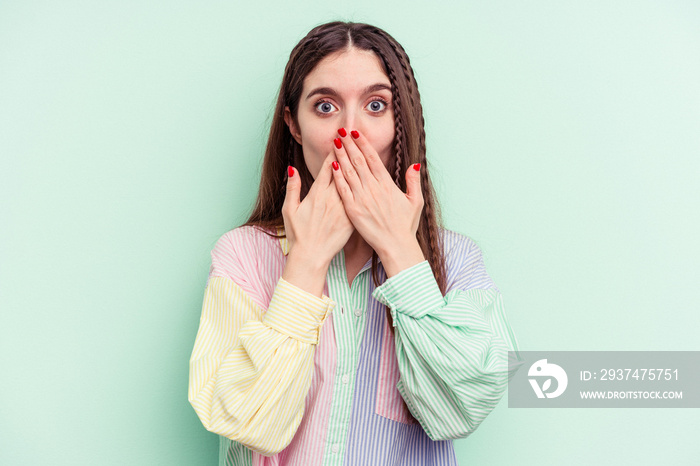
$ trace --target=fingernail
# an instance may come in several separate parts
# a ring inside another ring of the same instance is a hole
[[[413,165],[414,170],[419,171],[420,169],[421,164],[419,163],[417,163]]]
[[[340,128],[338,131],[338,134],[342,137],[348,136],[347,135],[347,133],[345,129],[344,128]]]
[[[356,139],[359,138],[359,132],[355,130],[351,131],[351,133],[352,137]]]
[[[339,165],[337,161],[333,161],[332,163],[333,169],[337,171],[339,169]]]
[[[342,146],[342,144],[340,138],[336,138],[335,140],[334,138],[334,143],[336,147],[336,148],[340,149]]]
[[[289,177],[293,177],[294,173],[294,171],[293,167],[289,166],[288,167],[288,175]]]

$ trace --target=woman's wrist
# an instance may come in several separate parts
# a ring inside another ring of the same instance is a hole
[[[377,251],[388,278],[390,278],[402,271],[426,260],[421,248],[416,238],[412,239],[400,244],[396,243],[389,247],[381,251]]]
[[[299,248],[292,247],[289,252],[283,273],[282,278],[293,285],[320,298],[322,297],[326,279],[327,272],[330,265],[330,260],[319,258],[317,254],[310,252],[303,251]]]

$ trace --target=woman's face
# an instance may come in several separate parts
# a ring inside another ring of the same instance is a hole
[[[297,142],[302,146],[304,158],[307,168],[315,180],[323,161],[333,150],[333,140],[338,137],[338,129],[345,128],[349,134],[351,130],[356,130],[365,136],[377,152],[387,168],[390,160],[395,132],[392,101],[391,84],[388,77],[383,70],[380,59],[372,52],[353,47],[324,57],[304,80],[302,93],[300,98],[296,124],[292,119],[289,110],[285,108],[285,120]]]

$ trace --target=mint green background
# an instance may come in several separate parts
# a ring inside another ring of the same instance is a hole
[[[442,202],[447,226],[473,237],[483,249],[488,270],[504,294],[511,322],[523,350],[698,350],[700,150],[700,5],[693,1],[594,1],[384,2],[357,0],[350,2],[62,2],[6,1],[0,3],[0,363],[0,465],[214,465],[217,438],[204,430],[187,401],[188,358],[195,337],[212,248],[218,237],[243,221],[255,196],[262,150],[282,71],[292,47],[312,26],[336,18],[374,23],[386,29],[406,47],[415,68],[424,102],[431,168]],[[577,465],[600,464],[694,464],[698,456],[697,409],[509,410],[505,399],[470,438],[455,442],[461,464]]]

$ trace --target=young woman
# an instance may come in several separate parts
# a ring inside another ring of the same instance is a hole
[[[442,228],[428,169],[421,102],[411,65],[403,48],[384,30],[365,24],[334,22],[315,27],[293,50],[285,70],[264,159],[258,201],[247,223],[224,234],[214,246],[199,328],[190,362],[189,400],[205,427],[221,436],[220,465],[457,465],[451,439],[466,437],[475,430],[503,396],[508,377],[507,350],[517,350],[516,339],[508,324],[500,293],[487,274],[479,248],[469,237]]]

